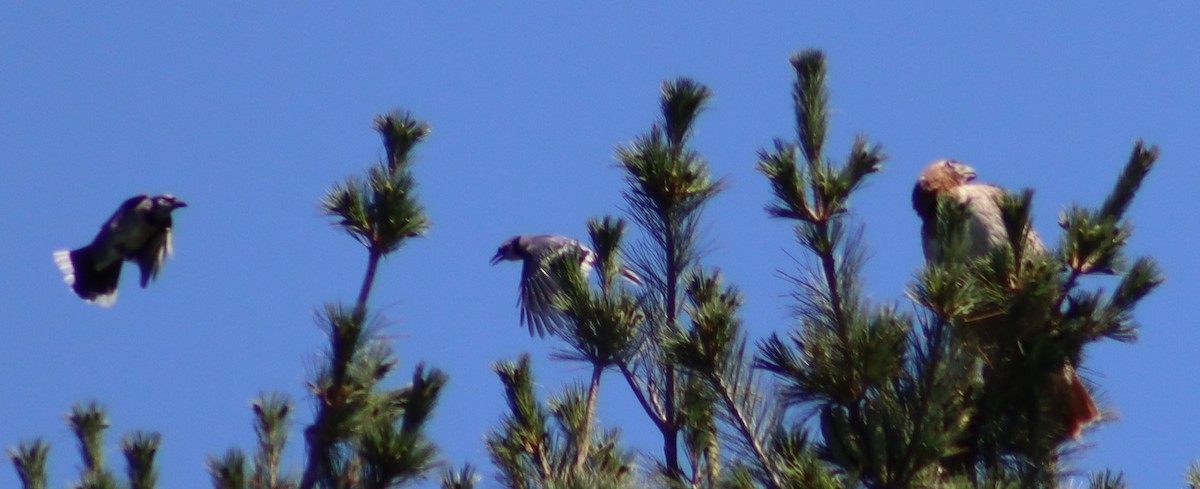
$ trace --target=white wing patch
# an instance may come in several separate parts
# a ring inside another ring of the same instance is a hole
[[[164,229],[165,235],[164,244],[160,262],[164,259],[173,255],[173,233],[171,228],[169,227]]]
[[[70,287],[73,287],[76,279],[75,274],[74,267],[71,261],[69,250],[61,250],[54,252],[53,257],[56,264],[62,273],[64,282]]]
[[[103,295],[98,295],[95,299],[91,300],[85,300],[85,302],[94,304],[100,307],[107,308],[112,306],[116,302],[117,296],[117,291],[114,289],[112,293]]]
[[[60,270],[63,274],[63,279],[66,284],[73,289],[76,281],[76,276],[74,267],[69,250],[60,250],[53,253],[53,259]],[[106,308],[110,307],[116,302],[117,296],[117,291],[113,290],[110,294],[97,295],[94,299],[84,299],[86,303],[91,303]]]

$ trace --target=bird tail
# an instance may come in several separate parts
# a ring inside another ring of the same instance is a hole
[[[1061,375],[1055,375],[1058,391],[1062,397],[1063,404],[1062,408],[1063,424],[1067,434],[1075,439],[1079,438],[1084,428],[1101,419],[1101,414],[1086,386],[1073,367],[1065,364]]]
[[[64,282],[75,291],[77,295],[87,302],[96,304],[102,307],[109,307],[116,301],[117,289],[122,264],[122,260],[117,260],[103,268],[97,268],[98,264],[89,245],[75,250],[64,250],[56,251],[53,255],[54,261],[62,273]]]

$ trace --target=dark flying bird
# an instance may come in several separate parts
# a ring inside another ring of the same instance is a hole
[[[579,265],[585,276],[592,270],[596,259],[595,251],[577,241],[563,236],[551,235],[516,236],[503,242],[491,260],[492,266],[504,260],[524,262],[519,289],[518,305],[522,324],[529,327],[531,336],[535,331],[540,336],[558,331],[565,318],[553,305],[553,298],[561,286],[548,270],[551,260],[567,253],[574,253],[579,259]],[[642,285],[642,278],[626,267],[619,271],[625,279],[637,285]]]
[[[942,259],[937,223],[938,198],[947,198],[966,206],[968,215],[968,258],[981,257],[1002,246],[1007,246],[1008,236],[997,199],[1008,192],[990,184],[972,183],[978,175],[972,167],[954,160],[938,160],[927,166],[920,175],[912,193],[912,202],[914,209],[922,221],[921,237],[925,257],[928,262],[936,262]],[[1064,424],[1071,437],[1078,438],[1083,428],[1100,419],[1100,412],[1083,382],[1068,362],[1053,380],[1065,408]],[[1025,237],[1027,255],[1041,255],[1046,253],[1046,249],[1037,233],[1030,229]]]
[[[54,259],[64,276],[64,281],[85,301],[107,307],[115,302],[121,269],[124,261],[137,261],[141,274],[140,284],[143,288],[157,275],[166,257],[172,253],[172,211],[188,205],[171,195],[148,196],[139,195],[125,201],[101,227],[100,231],[91,244],[71,251],[63,250],[54,253]]]

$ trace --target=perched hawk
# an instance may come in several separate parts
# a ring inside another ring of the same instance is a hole
[[[912,204],[922,223],[921,235],[924,254],[927,261],[935,262],[943,259],[938,236],[937,214],[939,197],[965,205],[968,213],[968,259],[983,256],[1000,247],[1007,246],[1008,236],[997,200],[1007,193],[1004,189],[991,185],[973,182],[977,175],[972,167],[954,160],[938,160],[927,166],[920,175],[912,192]],[[1070,363],[1064,365],[1061,375],[1056,375],[1053,381],[1063,395],[1064,425],[1070,435],[1077,438],[1085,426],[1100,419],[1100,413],[1086,387]],[[1025,238],[1027,255],[1044,254],[1046,249],[1036,232],[1030,229]]]
[[[968,234],[969,238],[968,257],[972,258],[986,255],[992,250],[1007,244],[1008,238],[997,200],[1008,192],[990,184],[972,183],[977,175],[972,167],[954,160],[938,160],[926,167],[919,177],[912,194],[913,207],[922,221],[921,237],[924,254],[927,261],[940,261],[942,257],[937,231],[937,215],[938,197],[949,198],[968,207]],[[1036,232],[1030,229],[1026,237],[1026,250],[1033,255],[1045,253],[1045,248]]]
[[[558,331],[564,318],[553,305],[553,298],[561,287],[559,283],[549,272],[548,267],[552,259],[573,252],[579,259],[579,265],[584,275],[589,274],[594,265],[596,258],[594,251],[577,241],[563,236],[551,235],[516,236],[503,242],[491,260],[492,266],[504,260],[524,262],[520,281],[518,303],[521,321],[529,328],[531,336],[535,331],[540,336]],[[620,272],[625,279],[637,285],[642,285],[642,278],[630,269],[622,268]]]
[[[149,281],[155,278],[165,259],[172,251],[172,211],[188,205],[170,195],[153,196],[139,195],[125,201],[105,223],[91,244],[71,251],[63,250],[54,253],[54,259],[64,276],[64,281],[85,301],[107,307],[115,303],[120,272],[124,261],[136,261],[141,271],[141,286],[145,288]]]

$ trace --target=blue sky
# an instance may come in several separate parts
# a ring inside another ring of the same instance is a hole
[[[305,5],[277,2],[195,5],[23,2],[0,6],[0,213],[9,236],[0,241],[0,288],[8,298],[0,315],[0,446],[43,435],[52,445],[52,486],[71,482],[80,463],[63,417],[73,403],[97,399],[109,407],[113,469],[122,467],[115,449],[121,434],[140,428],[164,433],[160,464],[162,487],[208,487],[205,457],[252,444],[250,402],[260,391],[284,391],[302,406],[288,455],[296,462],[303,450],[300,431],[309,414],[303,382],[325,340],[313,312],[329,301],[353,301],[365,266],[366,252],[320,217],[316,203],[333,182],[362,171],[383,156],[370,120],[377,114],[401,107],[432,124],[433,134],[418,150],[415,174],[433,229],[383,264],[372,302],[403,361],[398,383],[421,361],[445,370],[451,378],[430,432],[449,463],[471,462],[491,472],[481,438],[503,414],[502,391],[489,365],[530,351],[545,393],[586,375],[582,366],[549,361],[552,344],[529,337],[516,321],[517,265],[489,267],[488,260],[501,240],[517,233],[584,235],[587,217],[621,213],[622,178],[612,154],[653,123],[661,81],[687,75],[709,85],[716,96],[698,124],[694,144],[730,187],[707,208],[708,266],[719,267],[746,295],[744,321],[753,339],[790,328],[788,285],[778,274],[798,251],[787,224],[767,218],[768,185],[753,169],[756,150],[792,133],[789,54],[807,47],[827,51],[834,111],[830,154],[844,154],[857,133],[883,145],[890,158],[853,203],[868,244],[867,289],[873,300],[909,307],[902,292],[921,263],[917,220],[907,200],[915,176],[928,161],[948,156],[974,164],[984,181],[1035,189],[1035,223],[1043,236],[1056,236],[1056,213],[1073,202],[1095,206],[1105,197],[1137,137],[1161,146],[1162,158],[1132,208],[1132,253],[1157,256],[1169,281],[1137,311],[1143,334],[1139,343],[1091,347],[1085,367],[1117,420],[1091,432],[1075,467],[1123,469],[1134,487],[1178,487],[1197,450],[1200,359],[1191,291],[1200,288],[1196,257],[1200,138],[1200,42],[1195,38],[1198,5],[1065,3],[1004,8],[961,3],[828,5],[648,2],[431,5],[393,2]],[[120,202],[133,194],[171,192],[192,204],[176,217],[176,253],[154,285],[142,291],[127,272],[117,304],[107,311],[81,302],[64,286],[49,256],[55,249],[85,245]],[[629,441],[654,453],[651,427],[617,378],[605,381],[600,413],[606,426],[620,426]],[[0,486],[16,486],[15,473],[3,467]]]

